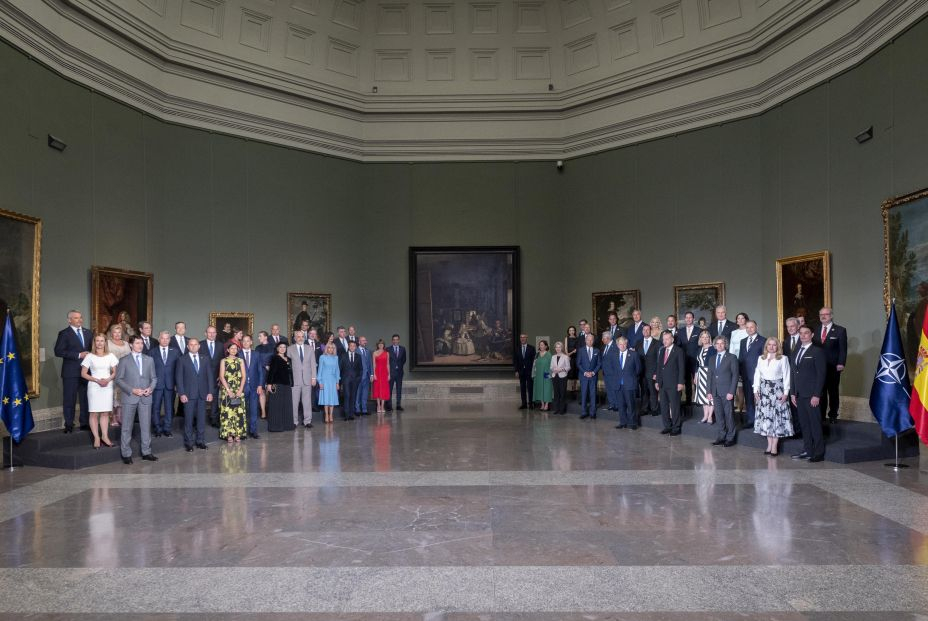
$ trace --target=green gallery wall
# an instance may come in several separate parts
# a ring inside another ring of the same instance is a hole
[[[418,245],[519,245],[522,250],[522,325],[530,335],[560,336],[567,324],[590,314],[590,292],[639,287],[646,316],[671,312],[674,284],[724,280],[730,314],[743,310],[758,320],[762,334],[776,333],[775,259],[828,248],[832,254],[832,286],[836,320],[849,329],[849,363],[841,389],[851,396],[867,396],[884,328],[881,201],[928,186],[928,21],[923,21],[859,66],[759,116],[573,160],[559,173],[552,162],[361,164],[164,123],[64,79],[4,43],[0,43],[0,207],[43,218],[40,345],[46,349],[37,408],[60,404],[59,365],[51,350],[69,308],[89,309],[91,264],[154,272],[154,322],[157,331],[185,319],[192,335],[202,333],[210,311],[254,311],[257,330],[285,320],[285,292],[298,290],[332,293],[334,323],[356,323],[370,339],[409,331],[407,247]],[[46,134],[58,136],[69,145],[62,154],[47,147]],[[859,146],[852,137],[872,124],[874,140]]]

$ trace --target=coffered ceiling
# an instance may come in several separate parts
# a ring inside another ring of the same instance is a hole
[[[0,35],[64,75],[164,119],[361,160],[565,158],[758,113],[859,62],[928,12],[927,0],[21,0],[0,0]]]

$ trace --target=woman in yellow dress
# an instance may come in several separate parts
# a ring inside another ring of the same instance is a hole
[[[244,370],[243,361],[237,357],[239,349],[237,344],[230,341],[227,356],[221,360],[219,378],[222,385],[222,392],[220,400],[220,438],[226,439],[228,443],[239,442],[247,432],[246,425],[246,408],[243,396],[244,388]]]

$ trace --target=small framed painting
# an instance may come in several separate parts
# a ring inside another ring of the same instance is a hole
[[[785,320],[790,317],[803,317],[808,325],[817,323],[818,313],[821,307],[831,307],[830,256],[828,251],[820,251],[776,260],[778,335],[781,341],[785,333]]]
[[[633,324],[632,311],[636,308],[640,308],[641,300],[640,290],[620,290],[596,292],[592,293],[592,315],[591,322],[594,328],[594,335],[598,335],[608,328],[608,315],[613,312],[617,314],[618,325],[624,328]]]
[[[713,321],[716,306],[725,304],[725,284],[721,281],[704,283],[681,285],[674,285],[674,308],[678,321],[682,324],[686,312],[693,312],[696,325],[707,325]]]

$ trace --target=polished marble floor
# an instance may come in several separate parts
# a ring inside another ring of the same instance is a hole
[[[668,437],[648,429],[616,431],[612,422],[516,411],[512,405],[421,403],[401,414],[271,435],[236,446],[211,445],[209,451],[163,453],[158,463],[112,464],[74,473],[30,468],[0,474],[0,619],[206,619],[315,620],[627,619],[636,621],[734,619],[878,621],[928,618],[928,477],[916,467],[897,474],[876,463],[847,467],[768,458],[755,449],[713,447],[694,437]]]

